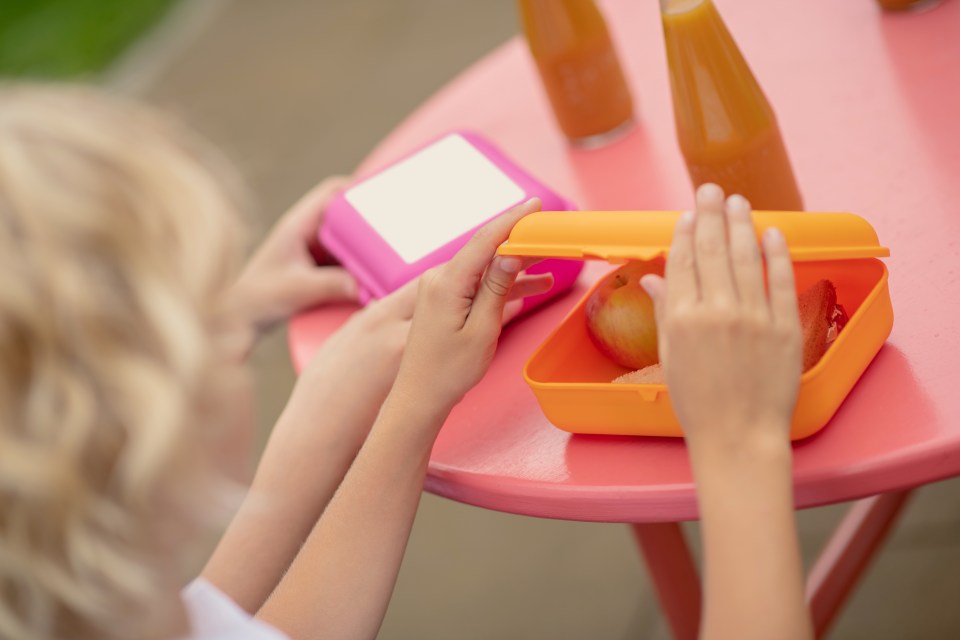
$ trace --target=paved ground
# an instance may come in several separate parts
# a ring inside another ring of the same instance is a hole
[[[514,3],[504,0],[345,0],[221,1],[210,19],[200,20],[215,0],[187,0],[208,5],[198,15],[194,36],[165,58],[161,71],[152,65],[130,84],[149,100],[174,108],[228,153],[243,171],[262,206],[256,224],[261,230],[311,185],[328,174],[348,172],[410,111],[464,67],[517,32]],[[628,530],[624,526],[559,522],[498,514],[427,496],[423,500],[394,599],[380,636],[383,640],[649,638],[668,638]],[[872,569],[830,637],[879,640],[960,638],[960,482],[954,481],[923,489],[878,563]],[[282,406],[293,380],[285,349],[285,336],[277,333],[256,352],[255,361],[261,386],[258,421],[265,434]],[[803,540],[808,557],[821,543],[840,510],[832,508],[801,513]]]

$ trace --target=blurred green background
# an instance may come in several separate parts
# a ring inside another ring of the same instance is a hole
[[[116,56],[167,13],[176,0],[0,0],[0,76],[55,78],[71,78],[92,75],[104,70]]]

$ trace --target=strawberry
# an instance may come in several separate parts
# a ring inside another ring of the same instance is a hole
[[[805,372],[814,366],[821,358],[829,346],[849,320],[843,307],[837,304],[837,296],[835,286],[829,281],[824,279],[819,281],[799,295],[798,302],[803,340],[803,371]]]

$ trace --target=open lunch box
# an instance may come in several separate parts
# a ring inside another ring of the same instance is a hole
[[[778,227],[785,236],[794,265],[798,292],[824,278],[836,285],[837,301],[846,311],[850,319],[818,363],[803,374],[790,436],[794,441],[815,434],[828,423],[892,331],[893,317],[886,265],[877,258],[889,256],[889,249],[880,245],[876,232],[866,220],[852,213],[775,212],[757,210],[752,214],[758,237],[769,227]],[[527,361],[523,374],[549,421],[563,430],[583,434],[682,436],[682,428],[673,412],[666,384],[613,384],[612,379],[630,371],[604,356],[588,335],[585,313],[586,302],[602,280],[594,285]],[[667,254],[680,211],[566,211],[533,213],[520,221],[498,252],[503,255],[581,260],[598,258],[616,264],[633,260],[648,260]]]

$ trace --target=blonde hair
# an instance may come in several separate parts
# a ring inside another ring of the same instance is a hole
[[[240,240],[237,199],[224,181],[222,163],[192,136],[159,114],[85,88],[0,87],[0,637],[12,639],[146,638],[174,614],[176,587],[177,548],[200,522],[211,484],[204,439],[217,427],[226,392],[216,334],[223,320],[223,294],[236,271]]]

